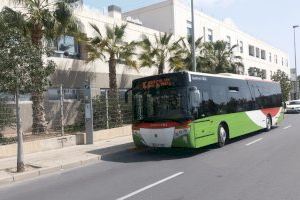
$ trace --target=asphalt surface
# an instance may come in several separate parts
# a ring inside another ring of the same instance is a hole
[[[162,150],[139,150],[131,149],[104,156],[101,162],[85,167],[66,171],[0,188],[0,200],[7,200],[117,200],[123,200],[127,199],[134,200],[300,200],[300,114],[288,115],[280,126],[267,133],[261,132],[237,139],[220,149],[213,146],[197,150],[168,149]]]

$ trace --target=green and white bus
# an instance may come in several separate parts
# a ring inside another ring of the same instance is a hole
[[[233,138],[263,129],[267,131],[271,130],[272,126],[276,125],[283,120],[282,96],[281,91],[280,84],[275,82],[263,80],[258,78],[229,74],[221,74],[215,75],[211,74],[188,72],[178,72],[147,77],[134,80],[132,90],[133,118],[132,132],[135,145],[139,147],[145,146],[152,147],[174,147],[197,148],[212,144],[217,144],[221,147],[224,146],[229,139]]]

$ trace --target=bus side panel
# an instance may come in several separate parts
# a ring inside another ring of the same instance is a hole
[[[194,132],[191,130],[190,134],[186,136],[183,136],[178,138],[174,138],[172,142],[172,147],[189,148],[193,148],[197,147],[195,145],[194,133],[193,135]]]
[[[276,124],[277,124],[281,123],[284,119],[284,110],[282,107],[282,110],[279,116]]]
[[[228,124],[229,132],[229,137],[232,138],[234,138],[243,135],[260,130],[264,128],[256,123],[248,116],[246,112],[240,112],[242,113],[229,114],[228,116],[224,117],[224,121]]]
[[[206,124],[196,123],[200,120],[197,120],[192,123],[194,128],[192,129],[193,131],[193,135],[197,135],[200,137],[195,137],[195,144],[196,148],[197,148],[205,146],[212,144],[217,143],[218,139],[218,129],[219,125],[223,122],[227,123],[229,130],[229,137],[232,138],[236,137],[253,132],[263,129],[265,127],[258,126],[254,121],[250,119],[246,112],[241,112],[239,113],[227,114],[223,115],[219,115],[201,119],[203,121],[207,120],[212,122],[210,126]],[[206,134],[199,133],[199,131],[200,131]]]
[[[209,117],[197,120],[196,120],[191,123],[193,128],[192,127],[195,143],[196,148],[202,147],[205,146],[216,143],[217,139],[215,131],[215,128],[213,122],[213,118],[215,117]]]

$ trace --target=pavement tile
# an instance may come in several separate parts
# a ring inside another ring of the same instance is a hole
[[[105,154],[111,153],[125,149],[129,148],[132,144],[132,136],[127,136],[123,137],[102,141],[97,142],[92,145],[79,145],[75,146],[67,147],[60,149],[34,153],[25,155],[25,164],[29,164],[33,166],[37,166],[41,168],[39,168],[28,171],[21,173],[8,173],[5,169],[16,168],[16,157],[12,157],[0,159],[0,186],[7,184],[17,181],[20,181],[33,178],[38,176],[57,172],[57,171],[69,169],[87,165],[95,163],[101,161],[101,156]]]

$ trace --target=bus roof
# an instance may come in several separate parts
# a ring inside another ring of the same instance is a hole
[[[248,76],[246,75],[241,75],[229,73],[210,74],[206,73],[195,72],[189,71],[185,71],[189,74],[198,75],[214,77],[227,78],[243,80],[253,80],[267,82],[272,82],[274,81],[266,80],[265,80],[259,77]]]
[[[211,77],[227,78],[231,79],[248,80],[256,81],[267,82],[275,82],[270,80],[265,80],[259,77],[248,76],[246,75],[241,75],[229,73],[212,74],[206,73],[197,72],[187,71],[181,71],[179,72],[172,72],[163,74],[148,76],[146,77],[142,77],[135,80],[139,80],[150,79],[152,78],[162,76],[175,74],[186,73],[190,75],[195,75]]]

